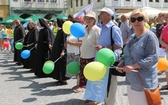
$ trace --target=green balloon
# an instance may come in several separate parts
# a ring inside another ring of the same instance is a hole
[[[73,75],[77,75],[78,74],[80,70],[80,66],[79,62],[71,62],[67,65],[66,69],[68,73],[68,74]]]
[[[46,61],[43,66],[43,71],[45,74],[49,74],[53,72],[54,68],[54,66],[55,66],[53,61]]]
[[[21,50],[23,48],[23,44],[21,42],[17,42],[15,45],[15,47],[17,50]]]
[[[97,61],[102,63],[103,64],[108,67],[109,67],[111,63],[112,66],[115,62],[115,55],[113,51],[111,49],[107,48],[102,48],[104,49],[99,50],[96,55],[96,57]]]

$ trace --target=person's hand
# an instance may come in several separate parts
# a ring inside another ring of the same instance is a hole
[[[130,65],[126,65],[128,66],[124,66],[123,69],[124,72],[131,72],[129,71],[134,70],[134,67]]]
[[[37,44],[35,44],[35,48],[37,49]]]
[[[65,52],[62,52],[60,55],[60,57],[63,57],[65,54]]]
[[[53,45],[49,44],[49,49],[52,50],[52,46]]]
[[[122,59],[117,66],[118,67],[123,68],[124,64],[124,61]]]
[[[116,67],[116,70],[121,73],[125,72],[122,70],[124,69],[120,67]]]
[[[97,45],[96,44],[95,49],[98,51],[103,48],[101,45]]]

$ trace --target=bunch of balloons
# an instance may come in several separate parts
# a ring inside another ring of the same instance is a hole
[[[111,66],[110,65],[115,63],[115,57],[114,52],[110,49],[106,48],[102,48],[104,49],[99,50],[96,55],[96,57],[97,61],[95,62],[91,62],[86,65],[84,69],[84,75],[86,78],[87,79],[91,81],[97,81],[101,79],[105,76],[107,67]]]
[[[80,38],[84,36],[86,32],[85,29],[85,27],[80,23],[73,23],[70,21],[66,21],[66,23],[65,21],[62,27],[62,28],[64,32],[64,33],[69,34],[71,34],[75,37]]]

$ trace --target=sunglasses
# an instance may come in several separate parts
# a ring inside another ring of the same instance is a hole
[[[132,23],[136,22],[136,19],[139,23],[140,22],[144,20],[144,17],[141,16],[136,18],[132,17],[131,16],[130,20]]]

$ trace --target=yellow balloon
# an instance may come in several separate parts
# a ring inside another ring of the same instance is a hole
[[[91,62],[87,64],[84,69],[84,74],[85,78],[91,81],[97,81],[101,79],[105,76],[107,67],[102,64],[103,63],[97,62]]]
[[[69,34],[70,34],[70,28],[73,23],[71,21],[68,21],[64,22],[62,27],[64,32],[64,33]]]

